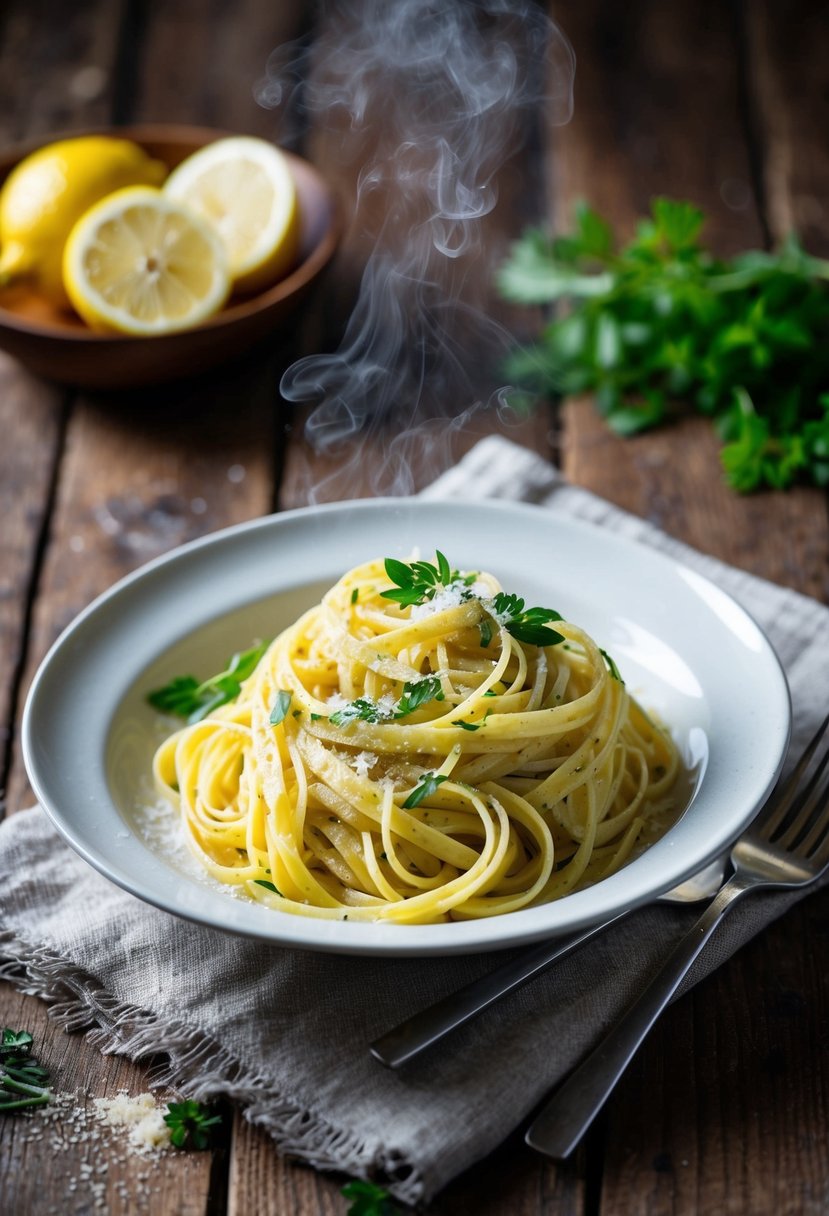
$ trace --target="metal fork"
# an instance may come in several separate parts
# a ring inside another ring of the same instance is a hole
[[[783,787],[775,794],[733,847],[730,858],[735,871],[689,933],[681,940],[654,979],[588,1057],[580,1064],[532,1122],[524,1138],[531,1147],[555,1159],[567,1157],[575,1148],[623,1074],[634,1055],[727,911],[744,895],[767,888],[795,888],[815,882],[829,866],[829,745],[815,756],[829,729],[828,714]]]
[[[516,957],[417,1012],[385,1033],[371,1044],[369,1049],[374,1058],[388,1067],[395,1069],[412,1060],[499,1000],[545,972],[554,963],[570,955],[629,914],[627,910],[610,919],[554,941],[545,940],[522,952]],[[680,904],[697,903],[711,898],[722,885],[726,858],[719,858],[697,874],[659,898],[661,902]]]

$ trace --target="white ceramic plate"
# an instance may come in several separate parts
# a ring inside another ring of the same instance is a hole
[[[654,899],[722,853],[746,824],[776,779],[789,741],[790,705],[785,677],[766,637],[741,607],[705,578],[664,556],[587,524],[524,505],[391,499],[354,502],[291,512],[232,528],[179,549],[134,573],[92,604],[61,637],[46,658],[31,689],[23,721],[23,752],[34,788],[58,829],[81,855],[107,877],[149,903],[203,924],[295,947],[360,954],[437,954],[497,949],[569,931]],[[347,569],[372,557],[430,554],[437,545],[457,567],[487,569],[529,603],[552,607],[587,629],[619,664],[630,690],[669,724],[696,778],[690,807],[662,839],[612,877],[554,903],[498,917],[428,926],[323,921],[280,913],[235,896],[201,877],[184,845],[153,847],[141,808],[153,788],[148,774],[160,723],[145,699],[147,691],[184,672],[207,675],[255,638],[275,636]]]

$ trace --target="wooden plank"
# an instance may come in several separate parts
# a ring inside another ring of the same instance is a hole
[[[665,1014],[613,1099],[624,1117],[611,1119],[612,1151],[608,1167],[613,1180],[603,1208],[617,1216],[673,1216],[700,1212],[760,1216],[819,1216],[826,1209],[826,1109],[829,1081],[825,1052],[819,1050],[829,1009],[829,980],[820,962],[824,954],[829,899],[824,891],[776,924]]]
[[[299,38],[309,23],[309,10],[297,0],[277,5],[262,4],[261,0],[240,0],[232,5],[202,0],[149,0],[143,11],[142,24],[145,35],[135,69],[135,86],[130,105],[129,120],[145,122],[190,122],[227,131],[258,135],[280,142],[281,120],[279,114],[258,103],[259,86],[265,77],[268,58],[273,51]]]
[[[269,358],[214,374],[208,383],[190,383],[128,399],[79,397],[68,435],[51,533],[33,625],[23,688],[27,687],[48,646],[86,604],[126,573],[175,546],[223,526],[254,517],[270,510],[275,380]],[[8,787],[9,810],[29,804],[32,799],[19,754],[15,747]]]
[[[117,42],[126,0],[82,0],[62,8],[59,15],[48,0],[34,0],[30,4],[10,3],[4,7],[0,42],[0,142],[7,144],[108,122],[109,118],[117,53]]]
[[[341,1216],[347,1206],[340,1192],[344,1180],[315,1170],[277,1155],[271,1137],[259,1128],[254,1127],[237,1114],[233,1130],[233,1145],[230,1164],[228,1216],[246,1216],[255,1212],[257,1216],[280,1216],[290,1213],[300,1216]]]
[[[70,421],[22,683],[24,690],[50,641],[95,594],[144,561],[204,532],[261,514],[272,506],[279,347],[204,379],[133,395],[78,395]],[[238,64],[239,42],[229,11],[212,50],[185,36],[209,24],[190,5],[164,5],[163,17],[153,13],[150,26],[129,25],[118,67],[138,89],[145,117],[209,122],[201,96],[208,80],[218,103],[222,86],[228,88],[225,124],[253,127],[258,116],[251,98],[247,64]],[[171,1157],[142,1181],[147,1166],[109,1150],[102,1155],[108,1178],[105,1199],[110,1212],[146,1210],[158,1215],[205,1212],[211,1187],[211,1155]],[[23,1149],[28,1179],[50,1173],[57,1189],[49,1201],[26,1193],[14,1209],[39,1215],[58,1202],[70,1176],[80,1178],[85,1149],[70,1143],[63,1146],[60,1172],[50,1169],[49,1146],[43,1142]],[[123,1070],[73,1038],[72,1050],[83,1051],[89,1096],[103,1096],[123,1081]],[[243,25],[249,45],[266,55],[275,18],[260,7],[259,19]],[[9,804],[15,808],[32,800],[15,746],[9,790]],[[44,1054],[64,1051],[64,1037],[48,1023],[42,1026]],[[136,116],[128,110],[129,89],[120,87],[114,105],[123,121]],[[61,84],[68,67],[59,59],[42,78]],[[243,122],[233,103],[241,91],[251,109],[251,122]],[[146,1068],[128,1070],[129,1084],[146,1089]],[[227,71],[222,85],[215,84],[215,52],[220,52]],[[147,1181],[151,1187],[149,1206],[131,1206]],[[93,1210],[78,1183],[78,1211]],[[221,1177],[227,1161],[221,1151],[214,1159]]]
[[[95,1117],[94,1098],[112,1098],[124,1089],[132,1096],[147,1092],[146,1070],[115,1056],[104,1056],[80,1034],[63,1034],[48,1017],[46,1005],[33,997],[21,995],[5,982],[0,985],[0,1025],[29,1030],[34,1037],[36,1058],[48,1069],[55,1099],[49,1107],[0,1118],[0,1195],[4,1212],[41,1216],[73,1216],[104,1211],[109,1216],[153,1216],[167,1212],[182,1216],[200,1216],[205,1210],[204,1198],[208,1193],[211,1159],[208,1153],[170,1151],[148,1155],[137,1154],[129,1144],[123,1128],[107,1128]],[[156,1091],[156,1102],[162,1105],[175,1096],[166,1091]]]
[[[829,256],[829,219],[826,200],[829,195],[829,170],[825,134],[829,120],[829,99],[826,92],[823,52],[829,32],[829,11],[803,0],[787,5],[784,11],[767,0],[745,5],[745,31],[749,57],[748,90],[753,109],[753,121],[761,159],[762,183],[772,237],[778,241],[794,230],[811,253],[824,257]]]
[[[25,644],[31,584],[37,570],[39,552],[46,524],[54,473],[61,449],[64,413],[61,393],[27,374],[7,356],[0,356],[0,427],[6,440],[0,448],[0,517],[4,522],[0,535],[0,758],[0,787],[4,784],[11,743],[11,724],[16,707],[20,661]]]
[[[585,1157],[580,1153],[572,1162],[560,1166],[540,1159],[526,1147],[517,1133],[494,1154],[459,1177],[421,1209],[423,1216],[449,1216],[474,1212],[478,1216],[580,1216],[585,1211]],[[254,1211],[260,1216],[342,1216],[346,1205],[340,1193],[346,1177],[319,1173],[304,1165],[276,1157],[270,1137],[238,1117],[234,1126],[233,1152],[231,1160],[229,1216],[245,1216]]]
[[[585,197],[613,219],[622,234],[631,233],[635,217],[646,211],[651,197],[660,193],[692,198],[709,215],[707,233],[716,250],[724,254],[762,243],[763,221],[751,195],[752,168],[741,116],[737,46],[728,8],[714,3],[665,7],[650,1],[608,13],[601,5],[564,3],[557,7],[558,17],[574,42],[578,60],[574,122],[552,135],[556,224],[566,228],[574,198]],[[699,548],[775,580],[820,595],[829,584],[829,555],[822,540],[826,527],[826,499],[820,491],[803,488],[784,494],[735,495],[724,483],[719,470],[716,440],[706,419],[690,417],[673,426],[626,441],[613,435],[586,400],[568,402],[563,411],[563,466],[568,476]]]
[[[814,975],[806,905],[757,941],[665,1017],[607,1108],[600,1211],[607,1214],[818,1211],[827,1187],[821,1111],[825,1109],[826,1075],[813,1052],[817,1022],[825,1005],[825,982]],[[554,138],[559,225],[574,196],[587,197],[627,229],[654,193],[693,198],[710,214],[709,236],[722,253],[760,243],[766,219],[752,199],[753,170],[741,112],[738,30],[730,26],[729,11],[712,3],[680,7],[641,3],[610,15],[596,4],[561,4],[556,9],[580,60],[574,124]],[[826,496],[810,489],[740,498],[724,487],[718,471],[715,439],[705,419],[687,417],[678,426],[626,441],[613,437],[587,402],[573,402],[563,413],[563,467],[569,476],[702,549],[782,583],[824,598],[829,587]],[[769,62],[751,64],[754,95],[777,73],[775,101],[792,91],[801,101],[797,116],[776,110],[777,153],[765,163],[767,194],[784,216],[781,165],[793,183],[802,153],[780,154],[780,142],[804,122],[806,146],[816,148],[825,122],[813,122],[793,75],[806,75],[812,100],[818,96],[819,52],[813,51],[814,68],[803,67],[809,28],[800,23],[799,49],[779,50],[792,15],[777,15],[775,28],[767,23],[754,33],[754,45],[768,47]],[[769,976],[776,971],[798,1011],[797,1030],[774,1024]],[[764,1060],[779,1071],[786,1058],[785,1080],[768,1074]],[[821,181],[827,157],[821,152],[813,181]],[[762,126],[754,119],[748,127],[763,144]]]
[[[38,571],[40,546],[62,441],[67,396],[63,389],[40,381],[5,355],[0,355],[0,432],[6,437],[0,453],[0,571],[0,787],[4,787],[11,748],[11,722],[17,707],[18,679],[29,622],[30,598]],[[109,108],[122,2],[74,4],[57,25],[42,3],[7,5],[0,30],[0,144],[5,145],[69,128],[78,128],[104,121]]]

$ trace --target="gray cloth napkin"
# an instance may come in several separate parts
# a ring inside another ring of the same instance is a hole
[[[102,1048],[138,1059],[164,1050],[170,1062],[159,1079],[198,1099],[224,1095],[240,1103],[247,1118],[269,1131],[279,1149],[319,1167],[383,1179],[397,1197],[410,1202],[429,1196],[497,1145],[589,1048],[605,1025],[622,1009],[698,913],[690,908],[655,906],[641,910],[597,941],[456,1034],[449,1050],[440,1050],[398,1074],[386,1071],[369,1057],[366,1044],[405,1016],[485,972],[510,954],[409,960],[357,958],[294,952],[204,929],[147,906],[103,879],[62,842],[41,810],[14,815],[0,827],[0,953],[3,975],[52,1002],[54,1014],[70,1029],[90,1028]],[[793,753],[804,744],[822,716],[829,679],[829,608],[700,555],[594,496],[567,484],[540,458],[499,438],[489,438],[425,492],[428,498],[521,498],[555,514],[580,517],[669,553],[701,572],[741,601],[769,635],[787,671],[794,705]],[[698,981],[792,904],[798,895],[772,893],[737,906],[698,962],[687,983]]]

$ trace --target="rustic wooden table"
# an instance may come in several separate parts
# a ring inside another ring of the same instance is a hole
[[[50,642],[95,595],[147,559],[218,527],[307,502],[311,486],[331,500],[373,492],[361,461],[342,474],[346,453],[322,462],[303,440],[303,413],[279,401],[278,375],[302,351],[335,344],[364,253],[364,239],[354,230],[314,306],[273,346],[206,380],[128,396],[95,396],[43,382],[3,356],[0,362],[0,714],[3,776],[10,813],[31,803],[16,730],[29,681]],[[772,243],[795,225],[812,252],[829,250],[829,108],[825,84],[826,18],[804,0],[678,3],[559,0],[554,14],[574,44],[579,63],[572,123],[552,130],[538,113],[531,138],[503,173],[492,239],[516,233],[533,217],[562,225],[577,197],[587,197],[627,231],[657,192],[690,197],[710,214],[709,237],[722,253]],[[435,1199],[427,1211],[498,1216],[618,1216],[643,1213],[824,1213],[829,1202],[827,1024],[829,896],[807,900],[666,1013],[575,1160],[560,1168],[526,1150],[519,1134]],[[270,49],[301,35],[318,41],[330,20],[300,3],[242,0],[230,6],[201,0],[85,0],[60,11],[42,0],[6,0],[0,13],[0,143],[105,123],[144,120],[190,121],[270,136],[276,120],[251,97]],[[823,600],[829,599],[829,526],[826,495],[809,489],[739,498],[722,486],[712,428],[695,417],[627,442],[613,438],[586,402],[511,425],[487,410],[412,466],[416,489],[484,434],[500,430],[559,464],[571,480],[598,492],[706,552]],[[19,1121],[0,1123],[0,1209],[15,1216],[94,1211],[302,1216],[346,1211],[338,1180],[278,1159],[267,1139],[236,1117],[216,1152],[165,1157],[160,1164],[111,1160],[96,1193],[82,1165],[86,1148],[66,1135],[58,1152],[21,1134]],[[81,1036],[55,1031],[39,1001],[0,985],[0,1024],[31,1028],[61,1088],[97,1096],[146,1089],[145,1069],[100,1054]],[[341,132],[306,114],[298,129],[299,148],[323,169],[348,208],[360,164],[340,155]],[[535,319],[501,313],[521,333]]]

